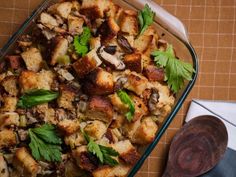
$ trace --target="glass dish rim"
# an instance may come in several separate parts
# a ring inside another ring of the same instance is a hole
[[[171,112],[168,116],[163,123],[163,124],[159,130],[153,142],[147,146],[147,147],[143,154],[138,161],[132,168],[128,175],[128,177],[133,177],[138,171],[139,170],[146,159],[150,154],[156,146],[162,136],[170,124],[181,107],[185,100],[189,94],[195,83],[197,78],[199,68],[198,63],[198,58],[196,53],[192,45],[189,43],[183,40],[179,37],[172,33],[167,29],[163,27],[165,29],[172,35],[184,44],[187,48],[190,54],[191,54],[193,66],[195,70],[191,81],[189,81],[187,85],[175,106],[173,107]],[[18,38],[35,18],[42,9],[45,9],[52,0],[44,0],[31,14],[22,24],[18,29],[10,38],[2,48],[0,51],[0,60],[3,57],[9,48]]]

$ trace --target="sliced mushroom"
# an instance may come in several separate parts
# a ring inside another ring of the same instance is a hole
[[[104,62],[109,64],[113,66],[116,70],[124,70],[125,68],[125,64],[122,62],[124,61],[122,61],[115,56],[108,53],[104,50],[106,48],[103,46],[101,47],[97,50],[97,53],[100,59],[104,61]]]
[[[104,51],[112,55],[114,55],[116,52],[117,46],[106,46],[104,49]]]
[[[126,82],[127,83],[128,82],[128,78],[126,77],[120,77],[115,84],[114,91],[119,91],[117,90],[123,89],[123,88]]]
[[[123,36],[120,34],[118,34],[117,37],[117,41],[119,45],[125,52],[125,53],[130,54],[134,52],[134,50],[131,46],[127,39]]]
[[[155,115],[155,112],[157,108],[156,107],[157,102],[158,104],[159,98],[159,94],[157,90],[156,89],[152,89],[152,93],[149,99],[148,104],[149,111]]]

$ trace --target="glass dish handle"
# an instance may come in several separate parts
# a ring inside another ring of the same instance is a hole
[[[159,24],[172,33],[185,42],[189,44],[190,43],[189,40],[188,33],[185,26],[184,25],[178,18],[171,14],[167,11],[161,7],[156,3],[152,0],[128,0],[130,1],[128,2],[133,2],[132,4],[135,6],[144,7],[145,4],[148,4],[152,10],[156,13],[155,19]]]

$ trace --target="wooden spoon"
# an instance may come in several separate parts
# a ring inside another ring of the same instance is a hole
[[[225,152],[227,147],[228,137],[227,131],[225,126],[221,120],[212,116],[201,116],[191,120],[177,133],[172,142],[170,148],[167,166],[165,171],[162,177],[195,177],[205,173],[214,167],[220,160],[223,156]]]

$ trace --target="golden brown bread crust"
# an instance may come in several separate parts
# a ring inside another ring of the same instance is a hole
[[[1,129],[11,126],[19,126],[19,114],[14,112],[7,112],[5,113],[1,113],[0,116],[0,129]]]
[[[134,71],[138,73],[141,73],[143,68],[142,59],[142,57],[140,53],[133,53],[131,54],[125,55],[124,60],[125,66],[126,64],[126,69],[131,69],[129,70]]]
[[[105,134],[107,130],[107,126],[101,121],[95,120],[90,122],[89,122],[84,129],[85,132],[90,136],[96,139],[96,140],[101,139],[104,134]]]
[[[76,94],[76,92],[71,86],[63,84],[63,85],[60,86],[60,95],[57,100],[58,105],[61,109],[62,108],[72,111],[74,110],[73,102],[75,98]]]
[[[70,135],[74,133],[78,130],[79,130],[80,126],[79,121],[77,119],[75,120],[63,119],[65,120],[61,120],[57,125],[59,129],[67,135]]]
[[[21,148],[16,150],[15,155],[13,159],[13,165],[17,170],[18,172],[22,174],[26,177],[36,177],[40,170],[40,166],[39,165],[33,158],[29,153],[27,149],[25,147],[21,147]]]
[[[17,97],[9,96],[3,96],[3,102],[4,104],[0,109],[1,114],[3,112],[14,112],[16,110],[17,100],[18,100]]]
[[[3,177],[9,177],[9,173],[7,164],[3,156],[4,155],[0,155],[0,176]]]
[[[88,109],[87,107],[86,115],[89,119],[96,120],[100,120],[107,123],[110,123],[113,117],[113,108],[109,100],[103,97],[97,96],[92,96],[88,104]]]
[[[148,109],[146,105],[144,103],[142,99],[134,95],[131,95],[132,100],[135,106],[135,111],[132,121],[134,122],[140,119],[144,116],[148,114]]]
[[[98,31],[100,35],[101,33],[101,40],[103,44],[105,44],[112,40],[118,33],[120,29],[120,27],[119,27],[114,19],[110,17],[110,19],[109,17],[106,21],[105,20],[99,28]]]
[[[88,75],[87,75],[85,79],[86,79],[83,85],[83,88],[84,92],[90,95],[106,95],[112,93],[113,93],[114,89],[114,85],[113,78],[112,74],[106,71],[105,71],[101,68],[97,68],[93,71]]]
[[[8,93],[13,96],[17,96],[19,91],[18,88],[18,78],[15,76],[8,76],[6,77],[5,77],[1,83],[1,84]]]
[[[0,149],[4,147],[8,147],[8,148],[13,146],[17,144],[17,141],[15,132],[11,130],[6,129],[2,129],[4,130],[0,131]]]

